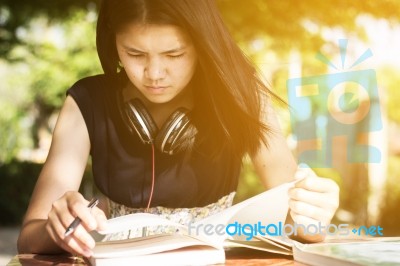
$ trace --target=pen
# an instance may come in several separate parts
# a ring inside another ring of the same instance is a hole
[[[72,223],[68,226],[64,235],[65,237],[70,235],[77,227],[80,224],[81,220],[79,217],[76,217]],[[99,201],[97,198],[93,198],[90,202],[87,207],[91,209],[97,205]]]

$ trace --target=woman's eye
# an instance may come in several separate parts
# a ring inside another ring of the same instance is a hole
[[[174,54],[168,55],[169,58],[176,59],[180,58],[184,56],[184,53],[180,54]]]
[[[142,54],[134,54],[128,53],[129,56],[135,58],[141,58],[145,56]]]

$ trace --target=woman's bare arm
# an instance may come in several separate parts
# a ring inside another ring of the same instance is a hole
[[[320,224],[325,225],[329,224],[338,207],[339,201],[339,187],[331,179],[318,177],[311,169],[298,168],[284,137],[280,131],[278,122],[272,108],[268,107],[266,112],[265,121],[268,126],[272,129],[272,133],[267,135],[268,146],[262,145],[257,154],[253,158],[253,163],[258,174],[267,188],[273,187],[277,185],[297,179],[302,181],[296,182],[294,187],[289,190],[289,205],[290,211],[289,222],[303,225],[307,227],[310,224]],[[312,242],[316,242],[324,240],[325,234],[317,234],[311,235],[306,232],[299,230],[298,235],[301,240]]]
[[[294,175],[297,169],[297,164],[289,148],[281,130],[277,117],[273,109],[267,104],[263,113],[263,118],[264,122],[271,130],[266,135],[267,145],[261,144],[257,153],[251,158],[256,172],[261,179],[266,188],[271,188],[286,182],[294,181]]]
[[[97,227],[96,219],[86,210],[87,201],[77,192],[79,188],[86,165],[90,149],[90,142],[88,132],[82,115],[77,105],[71,96],[68,96],[61,110],[53,135],[52,144],[46,161],[41,172],[31,198],[29,206],[24,219],[18,242],[18,252],[23,253],[59,253],[65,251],[83,254],[88,245],[95,245],[86,232],[81,225],[70,239],[63,239],[63,232],[77,214],[83,221],[83,225],[91,230]],[[102,216],[102,212],[97,208],[93,213]]]

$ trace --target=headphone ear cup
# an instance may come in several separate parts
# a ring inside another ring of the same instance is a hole
[[[178,108],[167,120],[167,121],[160,130],[155,140],[155,145],[158,149],[164,153],[172,154],[180,152],[184,150],[190,150],[193,146],[195,138],[197,131],[196,127],[191,123],[190,112],[188,109],[182,108]]]
[[[138,99],[133,99],[124,104],[124,108],[127,115],[128,126],[136,131],[143,143],[149,144],[153,143],[156,135],[157,135],[158,129],[156,124],[142,102]]]

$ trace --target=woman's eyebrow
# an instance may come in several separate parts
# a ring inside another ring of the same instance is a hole
[[[180,52],[183,50],[185,50],[186,47],[185,46],[181,46],[181,47],[176,48],[164,51],[165,52],[160,52],[163,54],[173,53]]]
[[[181,46],[181,47],[171,49],[161,52],[161,54],[166,54],[180,52],[186,48],[185,46]],[[147,52],[131,47],[124,46],[124,49],[128,51],[128,52],[137,53],[147,54]]]

